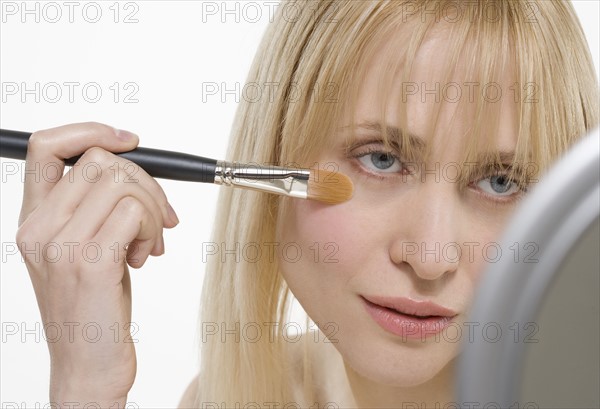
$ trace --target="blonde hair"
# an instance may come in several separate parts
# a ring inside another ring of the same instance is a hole
[[[251,163],[307,165],[329,143],[345,112],[354,112],[356,93],[376,44],[392,35],[404,36],[403,44],[392,51],[402,57],[404,81],[408,78],[412,62],[425,36],[436,26],[436,18],[422,10],[448,10],[458,4],[469,18],[448,21],[450,68],[462,54],[469,63],[466,76],[484,82],[494,82],[513,61],[517,84],[535,84],[537,103],[521,98],[518,105],[518,138],[515,163],[530,161],[540,165],[535,174],[542,172],[581,136],[598,124],[598,86],[587,43],[571,3],[539,0],[459,2],[436,0],[322,1],[290,0],[281,4],[261,43],[246,82],[264,87],[269,84],[277,91],[275,97],[241,102],[232,131],[227,159]],[[241,329],[247,323],[257,323],[264,332],[252,342],[227,336],[224,343],[220,336],[205,337],[201,345],[201,368],[195,405],[212,402],[229,407],[243,406],[250,403],[278,402],[280,406],[293,401],[289,375],[294,368],[280,334],[281,327],[288,319],[291,295],[274,259],[264,256],[255,261],[209,258],[202,294],[201,326],[215,325],[223,330]],[[223,188],[220,193],[212,241],[227,246],[274,242],[277,222],[281,210],[280,197],[244,190]],[[497,104],[481,101],[476,103],[476,115],[465,152],[467,160],[490,143],[489,125],[497,122]],[[306,355],[303,381],[305,405],[316,401]],[[382,89],[399,68],[390,66],[390,77],[381,80]],[[488,6],[494,8],[494,18],[485,12]]]

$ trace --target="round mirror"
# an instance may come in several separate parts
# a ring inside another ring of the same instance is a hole
[[[471,312],[470,323],[487,330],[463,342],[458,368],[458,401],[470,407],[533,408],[600,408],[600,163],[599,134],[598,129],[579,142],[545,175],[518,209],[502,239],[501,248],[514,250],[487,268],[482,278]]]

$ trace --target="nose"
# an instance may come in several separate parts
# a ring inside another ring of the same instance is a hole
[[[456,271],[461,255],[461,249],[458,239],[460,228],[460,220],[458,212],[460,208],[460,197],[453,184],[423,182],[411,192],[402,205],[403,212],[397,220],[399,224],[396,236],[391,243],[389,252],[392,262],[398,265],[405,264],[411,268],[415,275],[424,280],[437,280]]]

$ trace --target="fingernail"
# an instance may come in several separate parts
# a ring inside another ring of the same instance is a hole
[[[164,238],[161,234],[161,255],[165,253],[165,249]]]
[[[179,224],[179,220],[174,210],[170,204],[171,203],[167,203],[167,208],[168,214],[170,218],[175,224]]]
[[[136,138],[138,136],[137,135],[128,131],[124,130],[117,129],[117,130],[116,134],[118,138],[124,141],[130,141]]]

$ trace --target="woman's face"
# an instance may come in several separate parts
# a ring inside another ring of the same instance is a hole
[[[384,53],[373,60],[365,82],[361,85],[355,124],[341,123],[335,146],[324,151],[318,159],[320,164],[334,162],[339,165],[339,171],[349,176],[354,183],[354,197],[347,202],[333,206],[310,201],[288,199],[289,212],[278,224],[277,240],[281,244],[293,243],[302,249],[302,258],[279,256],[280,269],[290,288],[309,315],[330,338],[345,360],[356,372],[376,382],[399,386],[414,386],[429,380],[457,355],[460,343],[470,332],[479,337],[485,323],[465,325],[468,310],[473,299],[475,287],[485,262],[497,257],[497,240],[514,207],[520,189],[490,175],[462,189],[456,178],[457,164],[465,171],[485,165],[481,163],[462,165],[463,152],[460,143],[473,118],[456,110],[458,104],[444,103],[436,132],[431,138],[424,138],[436,103],[435,89],[444,89],[442,81],[446,63],[440,60],[447,46],[443,33],[431,35],[421,47],[416,59],[411,80],[420,90],[408,98],[408,120],[405,130],[433,149],[428,161],[418,165],[422,170],[409,175],[396,157],[403,152],[389,151],[381,142],[379,114],[380,101],[377,80],[382,74]],[[404,327],[407,318],[379,307],[370,308],[365,298],[373,300],[378,297],[404,298],[416,301],[429,301],[452,311],[450,325],[434,335],[439,318],[429,319],[433,324],[422,324],[425,319],[411,317],[417,325]],[[516,145],[516,105],[508,89],[512,83],[508,77],[502,86],[500,129],[495,150],[511,152]],[[399,96],[387,105],[386,127],[401,127],[397,115],[402,86],[399,79],[393,94]],[[484,84],[471,85],[474,97],[480,97]],[[350,131],[349,125],[355,126],[349,147],[344,132]],[[464,98],[469,98],[469,88],[460,85]]]

